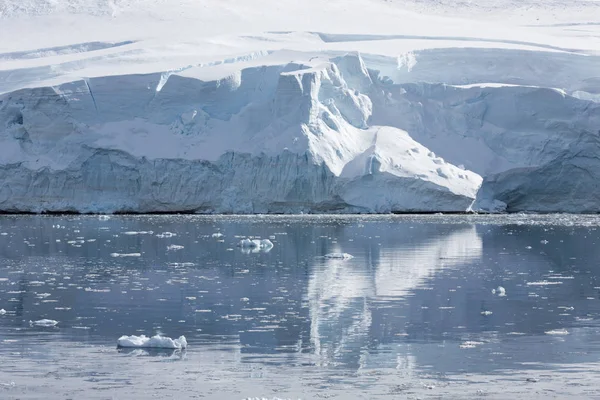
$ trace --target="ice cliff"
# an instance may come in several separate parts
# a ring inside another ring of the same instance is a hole
[[[351,54],[314,66],[291,63],[280,66],[247,68],[223,79],[208,82],[177,75],[154,74],[93,78],[50,87],[19,90],[0,96],[1,145],[3,157],[0,169],[0,208],[5,211],[166,212],[182,211],[233,213],[327,212],[464,211],[470,206],[481,183],[479,175],[448,163],[414,140],[401,128],[368,123],[374,112],[373,98],[382,101],[392,95],[374,72],[368,71],[360,55]]]
[[[597,14],[598,3],[532,5],[527,14],[513,1],[499,0],[450,8],[439,2],[384,2],[377,0],[283,2],[272,0],[237,2],[180,0],[177,7],[170,7],[167,0],[125,0],[107,3],[94,0],[68,0],[59,3],[42,0],[0,0],[0,212],[187,212],[210,213],[387,212],[540,211],[600,212],[599,157],[600,119],[600,35],[594,35],[600,24],[579,19]],[[507,19],[489,21],[488,9],[502,10]],[[73,43],[73,31],[78,31],[80,43]]]

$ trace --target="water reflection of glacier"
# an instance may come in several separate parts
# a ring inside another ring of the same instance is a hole
[[[482,253],[482,241],[476,231],[476,227],[470,226],[444,237],[435,238],[417,246],[390,248],[382,248],[379,254],[380,261],[375,274],[375,296],[404,296],[409,294],[411,290],[422,285],[437,272],[445,268],[449,268],[468,263],[481,257]]]
[[[336,260],[319,260],[309,279],[307,290],[311,324],[311,341],[319,365],[338,364],[363,366],[370,356],[367,350],[378,345],[370,333],[374,329],[371,303],[379,298],[391,296],[397,297],[410,295],[410,291],[422,285],[438,271],[467,264],[480,258],[482,254],[482,242],[474,226],[461,228],[447,235],[436,237],[416,245],[412,243],[402,244],[393,247],[371,246],[364,257],[348,261]],[[396,362],[404,368],[414,364],[412,357],[400,357]]]

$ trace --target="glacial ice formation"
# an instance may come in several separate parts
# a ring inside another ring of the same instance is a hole
[[[117,343],[118,347],[127,348],[143,348],[166,349],[185,349],[187,346],[187,341],[185,337],[181,336],[175,340],[168,337],[157,335],[151,337],[147,337],[143,335],[139,336],[131,335],[133,336],[128,336],[124,335],[119,338]]]
[[[1,132],[5,158],[0,170],[0,178],[5,183],[0,191],[0,209],[7,211],[152,212],[186,211],[231,213],[320,212],[465,211],[474,199],[481,180],[477,174],[451,165],[415,141],[401,128],[368,124],[373,112],[373,99],[382,100],[385,95],[375,72],[368,71],[360,55],[348,55],[315,67],[293,64],[245,69],[235,77],[209,82],[172,75],[156,92],[159,75],[105,77],[64,84],[50,88],[24,89],[1,96],[0,119],[7,127]]]
[[[281,7],[273,0],[260,3],[272,12],[258,16],[254,1],[238,2],[235,13],[221,2],[182,0],[176,12],[158,0],[125,0],[108,5],[97,0],[69,0],[53,4],[40,0],[3,0],[0,9],[0,212],[74,212],[317,213],[326,212],[351,213],[502,211],[600,212],[599,160],[600,94],[598,35],[572,36],[573,18],[593,16],[599,3],[560,4],[560,16],[554,4],[536,3],[530,16],[509,0],[464,4],[451,9],[428,1],[389,2],[358,0],[340,7],[340,1],[289,3]],[[486,21],[487,6],[517,18],[498,21]],[[422,6],[435,15],[442,8],[447,17],[409,11]],[[72,28],[81,27],[81,43],[72,43]],[[592,33],[600,26],[593,21],[584,25]]]

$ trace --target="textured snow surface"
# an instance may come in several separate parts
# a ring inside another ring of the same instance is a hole
[[[181,336],[177,339],[172,339],[168,337],[157,335],[151,337],[147,337],[143,335],[139,336],[127,336],[123,335],[118,340],[118,347],[129,348],[149,348],[172,349],[183,349],[187,347],[187,342],[185,337]]]
[[[316,1],[162,0],[0,0],[0,189],[0,211],[157,212],[245,213],[467,211],[600,211],[599,159],[600,111],[600,2],[486,0],[481,2],[349,0]]]

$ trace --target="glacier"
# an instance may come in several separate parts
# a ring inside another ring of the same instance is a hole
[[[274,12],[263,17],[251,13],[249,2],[234,5],[237,13],[215,1],[207,1],[208,17],[191,1],[180,2],[190,16],[178,15],[161,0],[130,0],[110,4],[91,0],[69,0],[61,6],[39,0],[1,0],[0,5],[0,34],[11,32],[0,44],[0,212],[144,213],[149,212],[230,213],[379,213],[402,212],[600,212],[599,161],[600,114],[599,41],[589,34],[586,39],[566,33],[571,24],[525,25],[484,21],[482,5],[462,12],[479,17],[468,23],[464,16],[439,17],[436,6],[423,13],[408,6],[369,0],[354,0],[343,10],[332,11],[339,1],[326,5],[310,0],[298,15],[316,15],[309,20],[291,18],[295,5],[273,2]],[[580,18],[599,6],[593,2],[574,6],[567,17]],[[551,5],[537,5],[538,18],[559,23]],[[73,43],[66,26],[87,26],[80,43]],[[130,20],[153,23],[153,32],[123,24]],[[47,35],[26,30],[33,23],[43,23]],[[503,0],[496,0],[486,6],[495,9]],[[254,27],[258,20],[264,25],[258,33]],[[222,16],[222,27],[214,21]]]

